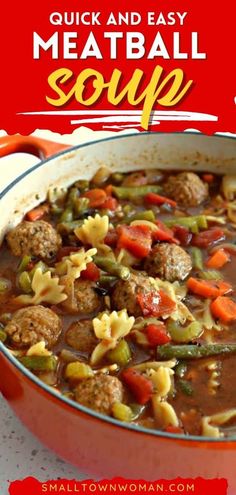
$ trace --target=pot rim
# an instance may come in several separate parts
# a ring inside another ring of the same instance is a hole
[[[12,355],[6,346],[0,342],[0,351],[11,364],[27,378],[50,396],[50,395],[62,402],[73,409],[91,416],[96,419],[132,432],[140,433],[165,439],[179,440],[190,442],[197,442],[204,445],[209,444],[224,444],[236,442],[236,435],[228,438],[218,438],[204,437],[197,435],[187,435],[164,432],[140,426],[134,424],[124,423],[116,419],[96,412],[66,397],[61,395],[51,387],[43,382],[35,375],[18,361],[16,357]],[[214,135],[208,135],[197,132],[192,131],[188,132],[175,132],[171,133],[157,132],[153,132],[131,133],[106,137],[77,145],[58,153],[36,164],[20,175],[5,188],[0,194],[0,201],[16,184],[42,166],[58,157],[75,151],[82,148],[101,143],[113,140],[124,139],[135,136],[140,137],[148,135],[179,135],[191,135],[206,136],[210,139],[212,138],[232,140],[236,140],[236,136]]]

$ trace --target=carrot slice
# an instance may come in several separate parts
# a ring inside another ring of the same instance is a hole
[[[206,262],[206,266],[209,268],[218,269],[223,267],[226,263],[230,261],[230,255],[223,249],[218,249]]]
[[[202,177],[203,180],[209,184],[213,182],[214,180],[214,175],[212,174],[203,174]]]
[[[42,218],[49,210],[49,209],[48,205],[44,205],[37,207],[27,213],[26,217],[28,221],[34,222]]]
[[[89,202],[89,206],[92,208],[95,208],[100,206],[104,203],[107,198],[107,196],[106,192],[102,189],[96,188],[98,189],[94,189],[90,190],[83,194],[83,197],[88,198],[90,203]]]
[[[187,282],[187,286],[190,291],[196,294],[206,298],[214,298],[228,293],[232,290],[232,286],[228,283],[221,280],[207,281],[206,281],[202,279],[197,279],[193,277],[190,277]]]
[[[233,300],[228,297],[226,297],[218,296],[211,304],[211,310],[214,317],[218,318],[222,321],[226,323],[230,323],[236,320],[236,304]]]

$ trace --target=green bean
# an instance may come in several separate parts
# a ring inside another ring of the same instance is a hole
[[[89,188],[89,184],[90,185],[88,180],[78,180],[75,184],[75,185],[79,190],[82,193],[86,192]]]
[[[69,190],[66,203],[67,208],[69,208],[73,209],[76,199],[77,201],[78,195],[78,189],[75,187],[73,187]]]
[[[117,277],[116,276],[108,275],[101,275],[99,280],[99,284],[104,285],[108,285],[116,281],[117,279]]]
[[[131,352],[128,344],[123,338],[118,344],[115,349],[110,350],[107,354],[107,358],[109,362],[113,364],[114,363],[118,364],[118,366],[122,367],[127,365],[131,358]]]
[[[87,210],[88,212],[89,206],[89,200],[88,198],[84,198],[80,197],[82,198],[77,198],[74,205],[74,209],[76,216],[82,216]]]
[[[11,287],[11,282],[8,280],[4,278],[0,277],[0,293],[3,293],[8,291]]]
[[[122,279],[123,280],[127,280],[130,276],[130,272],[129,268],[111,260],[108,258],[103,257],[99,256],[95,256],[94,259],[95,264],[101,269],[110,274]]]
[[[22,272],[26,270],[27,267],[32,260],[32,257],[28,255],[25,255],[22,259],[19,265],[17,270],[18,272]]]
[[[203,270],[203,259],[202,252],[199,248],[195,247],[192,247],[190,253],[191,253],[193,268],[200,270]]]
[[[221,273],[219,271],[215,270],[204,270],[199,273],[199,274],[202,279],[207,280],[218,280],[223,279],[223,277]]]
[[[113,183],[117,185],[118,185],[122,182],[124,177],[122,173],[113,173],[110,178],[112,182]]]
[[[7,336],[6,332],[2,329],[0,327],[0,342],[5,342],[5,341],[7,337]]]
[[[65,209],[62,214],[60,218],[60,222],[72,222],[73,220],[73,211],[71,207],[69,207]]]
[[[143,197],[150,192],[158,193],[163,189],[159,186],[155,185],[146,185],[144,186],[124,187],[120,186],[120,187],[113,186],[113,192],[115,196],[119,199],[128,200],[132,200],[134,199]]]
[[[153,222],[155,222],[155,216],[152,210],[144,210],[146,211],[142,211],[135,214],[130,217],[126,217],[124,220],[124,223],[130,223],[133,221],[139,220],[143,220]]]
[[[188,326],[184,327],[178,324],[177,322],[172,321],[168,324],[167,328],[173,341],[175,342],[182,343],[187,343],[192,341],[199,337],[203,331],[202,326],[198,321],[194,321],[189,324]]]
[[[190,229],[192,233],[198,233],[200,229],[204,229],[208,227],[208,225],[207,220],[205,215],[199,215],[201,216],[183,217],[177,217],[167,220],[164,221],[165,225],[169,226],[167,227],[172,227],[176,225],[180,225]]]
[[[38,356],[34,355],[36,356],[27,356],[19,357],[18,359],[20,362],[22,364],[27,368],[33,371],[52,371],[56,369],[57,365],[57,360],[55,356]]]
[[[182,361],[183,362],[179,362],[175,368],[175,375],[179,378],[183,378],[187,370],[187,365],[186,363]]]
[[[57,229],[59,233],[63,235],[67,235],[73,233],[75,229],[82,226],[83,224],[83,220],[76,220],[78,221],[66,222],[62,222],[57,225]]]
[[[179,387],[184,394],[188,396],[192,396],[194,391],[192,386],[190,382],[186,380],[179,380],[178,383]]]
[[[197,359],[205,357],[209,357],[221,354],[236,354],[236,344],[213,344],[191,345],[177,345],[165,344],[157,348],[157,353],[159,357],[165,360],[174,358],[181,359]]]
[[[18,278],[18,282],[19,286],[23,291],[23,292],[27,294],[31,293],[32,289],[32,285],[31,287],[32,281],[29,272],[25,271],[24,271],[22,272],[21,272]]]

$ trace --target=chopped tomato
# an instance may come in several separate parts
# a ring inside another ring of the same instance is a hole
[[[152,236],[153,234],[153,240],[158,241],[171,242],[177,244],[179,244],[179,240],[174,237],[174,232],[159,220],[157,220],[156,223],[158,230],[153,231]]]
[[[118,240],[118,235],[115,229],[111,229],[113,230],[109,230],[104,240],[104,243],[111,247],[116,247]]]
[[[155,324],[151,324],[147,325],[146,330],[147,337],[150,344],[152,346],[162,345],[168,343],[171,339],[164,324],[164,323],[159,322],[161,323]]]
[[[41,219],[49,210],[49,206],[45,204],[35,208],[27,213],[26,215],[26,219],[32,222],[34,222]]]
[[[158,205],[167,204],[174,208],[175,206],[176,208],[177,204],[175,201],[168,198],[164,196],[159,195],[151,192],[146,195],[144,199],[145,199],[145,202],[149,204]]]
[[[144,316],[150,315],[158,317],[170,315],[176,308],[176,304],[164,291],[160,289],[159,291],[151,291],[145,294],[141,293],[137,294],[137,301],[141,308]]]
[[[144,258],[150,253],[152,245],[152,232],[150,228],[145,225],[129,226],[119,226],[117,230],[118,236],[118,242],[117,247],[120,249],[124,248],[126,249],[137,258]]]
[[[173,227],[173,231],[176,239],[177,238],[179,240],[181,245],[186,246],[190,244],[192,239],[192,234],[186,227],[179,225],[177,225]]]
[[[84,197],[89,199],[89,205],[91,208],[95,208],[100,207],[104,203],[107,198],[107,194],[106,193],[103,189],[95,188],[96,189],[92,189],[84,193],[83,196]]]
[[[192,245],[196,246],[200,248],[206,248],[216,243],[225,239],[225,236],[224,231],[220,228],[216,227],[211,229],[203,231],[198,234],[194,234],[192,241]]]
[[[236,304],[233,300],[228,297],[226,297],[218,296],[211,304],[211,310],[214,316],[215,317],[226,323],[230,323],[236,320]]]
[[[139,373],[139,372],[132,368],[129,368],[122,372],[122,376],[123,380],[127,386],[133,394],[137,402],[142,405],[146,404],[151,398],[153,391],[153,385],[151,381],[147,378]]]
[[[87,264],[86,269],[81,272],[81,278],[92,281],[96,281],[99,280],[100,276],[100,271],[96,264],[92,262],[91,262]]]
[[[230,255],[223,249],[218,249],[206,262],[206,266],[209,268],[218,269],[223,267],[226,263],[230,261]]]
[[[232,289],[232,285],[228,283],[221,280],[213,280],[207,281],[202,279],[198,279],[191,277],[190,277],[187,282],[187,286],[189,290],[195,294],[199,295],[206,298],[214,298],[228,293],[233,290]]]
[[[57,261],[61,261],[64,257],[68,256],[72,253],[79,251],[81,248],[82,247],[68,246],[64,246],[59,249],[57,253]]]
[[[111,211],[115,211],[117,208],[119,203],[118,203],[117,199],[110,196],[105,199],[104,203],[101,204],[100,207],[101,208],[107,209]]]

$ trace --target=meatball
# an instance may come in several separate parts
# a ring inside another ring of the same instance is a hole
[[[10,322],[6,325],[5,330],[13,344],[19,347],[29,347],[43,340],[48,348],[52,348],[57,342],[62,330],[62,324],[60,319],[57,314],[50,309],[39,305],[38,306],[26,307],[18,310],[13,316]]]
[[[177,245],[165,243],[160,243],[154,247],[150,255],[146,259],[144,266],[145,269],[150,276],[156,277],[156,276],[166,280],[170,282],[177,280],[183,280],[187,277],[190,272],[192,268],[192,263],[190,255],[182,248]]]
[[[91,353],[97,344],[98,340],[94,333],[93,326],[91,320],[80,320],[82,321],[77,321],[71,324],[66,333],[65,338],[67,344],[78,351],[87,353]]]
[[[64,291],[69,297],[62,303],[62,307],[69,313],[81,313],[83,314],[92,313],[99,310],[101,306],[101,298],[95,290],[96,288],[96,283],[87,280],[83,280],[79,279],[75,280],[69,276],[65,276],[61,278],[61,284],[64,285]]]
[[[113,307],[118,310],[126,308],[128,313],[136,317],[143,315],[141,308],[137,301],[137,294],[141,293],[145,294],[149,292],[153,291],[153,286],[148,278],[143,275],[139,274],[131,274],[130,278],[126,281],[120,280],[116,283],[111,299]]]
[[[61,238],[52,225],[47,222],[41,220],[33,222],[23,221],[7,234],[7,242],[14,256],[19,256],[30,255],[47,260],[54,258],[61,244]]]
[[[197,174],[190,172],[183,172],[174,176],[170,176],[167,181],[164,185],[164,191],[167,196],[176,200],[178,204],[188,207],[200,205],[202,203],[207,199],[208,195],[208,185],[201,180]]]
[[[98,412],[103,414],[110,415],[112,411],[112,407],[114,403],[118,402],[122,402],[124,393],[122,384],[119,379],[113,376],[107,375],[99,374],[95,376],[82,381],[75,389],[75,395],[76,401],[84,406],[92,409]]]

